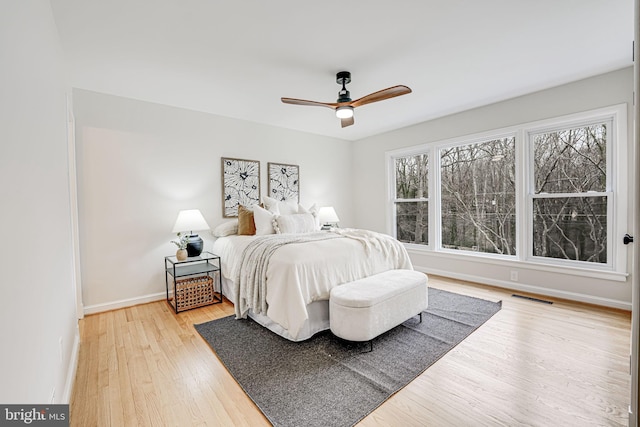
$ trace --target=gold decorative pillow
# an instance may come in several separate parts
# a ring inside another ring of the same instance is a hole
[[[254,214],[252,210],[241,205],[238,205],[238,235],[256,235],[256,229],[254,219]]]

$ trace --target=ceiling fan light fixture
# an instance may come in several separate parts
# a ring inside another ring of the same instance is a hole
[[[354,116],[353,107],[351,106],[341,106],[336,109],[336,117],[341,119],[346,118],[350,118]]]

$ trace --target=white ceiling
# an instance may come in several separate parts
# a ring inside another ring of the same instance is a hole
[[[355,140],[464,110],[632,65],[633,0],[404,0],[388,1],[355,0],[347,1],[252,0],[238,1],[200,0],[50,0],[74,87],[107,93],[349,140]],[[288,105],[280,103],[280,96],[334,103],[339,89],[334,74],[342,70],[352,71],[351,94],[353,99],[400,83],[412,87],[413,93],[356,109],[355,125],[342,130],[331,109]]]

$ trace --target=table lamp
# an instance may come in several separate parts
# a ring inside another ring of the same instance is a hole
[[[189,257],[198,256],[200,255],[203,249],[203,240],[198,235],[193,233],[192,231],[209,230],[210,228],[201,213],[197,208],[192,210],[186,210],[180,211],[172,231],[175,233],[182,232],[190,232],[189,241],[186,248]]]
[[[340,220],[335,211],[334,207],[321,207],[318,214],[319,221],[322,226],[322,230],[327,230],[333,226],[337,227],[337,225]]]

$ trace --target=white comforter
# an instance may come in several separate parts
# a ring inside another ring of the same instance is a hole
[[[266,269],[266,311],[267,316],[285,328],[294,339],[308,317],[306,306],[315,301],[328,299],[331,288],[338,285],[392,269],[412,269],[411,262],[403,245],[391,237],[383,234],[362,230],[340,229],[338,238],[285,245],[277,249],[271,257]],[[240,276],[241,268],[250,269],[252,265],[241,265],[241,255],[252,240],[263,236],[231,236],[217,239],[212,250],[221,257],[222,274],[225,278],[233,280]],[[250,308],[259,313],[262,309],[249,301]],[[240,289],[235,295],[242,295],[244,290]]]

